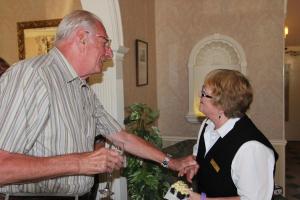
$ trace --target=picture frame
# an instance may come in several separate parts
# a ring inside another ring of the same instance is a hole
[[[18,47],[19,59],[21,60],[27,58],[33,57],[39,55],[45,54],[46,53],[52,48],[55,37],[57,27],[62,19],[52,19],[50,20],[27,21],[25,22],[17,22],[17,29]]]
[[[136,86],[143,86],[148,85],[148,43],[144,41],[137,39],[136,40],[136,80]]]

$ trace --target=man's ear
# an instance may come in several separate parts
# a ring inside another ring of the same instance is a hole
[[[79,28],[76,32],[76,40],[77,44],[82,45],[86,45],[88,34],[85,30],[80,28],[80,30]]]

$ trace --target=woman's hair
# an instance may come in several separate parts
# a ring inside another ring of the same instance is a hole
[[[212,92],[211,96],[213,96],[212,100],[214,105],[221,107],[224,111],[225,116],[229,118],[238,117],[242,117],[246,112],[248,110],[253,99],[253,95],[252,88],[247,78],[243,74],[238,71],[234,70],[222,69],[218,69],[212,71],[208,73],[204,82],[204,86],[209,88]]]
[[[98,22],[102,23],[100,19],[95,15],[87,11],[83,10],[77,10],[72,12],[63,18],[58,27],[56,35],[55,43],[67,38],[79,27],[95,28],[95,24]]]
[[[2,58],[0,56],[0,75],[1,77],[3,73],[9,68],[9,64]]]

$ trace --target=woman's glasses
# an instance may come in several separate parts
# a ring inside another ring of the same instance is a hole
[[[202,89],[201,92],[201,97],[204,97],[212,99],[213,97],[209,95],[207,95],[205,91]]]

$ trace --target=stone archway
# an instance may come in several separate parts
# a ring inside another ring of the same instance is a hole
[[[123,57],[127,52],[129,48],[124,47],[123,40],[123,32],[119,4],[119,0],[81,0],[82,9],[87,10],[99,16],[103,23],[106,28],[108,34],[112,40],[112,49],[114,53],[113,61],[112,66],[108,68],[104,73],[104,77],[97,76],[92,80],[93,84],[92,87],[106,109],[111,115],[117,119],[120,124],[123,124],[124,114],[124,100],[123,77]],[[101,80],[101,85],[99,81],[99,80]]]
[[[118,0],[81,0],[82,5],[82,9],[87,10],[97,15],[102,21],[106,29],[109,36],[112,40],[112,48],[114,55],[113,59],[112,66],[108,67],[104,74],[103,78],[99,75],[92,78],[92,87],[96,94],[107,111],[121,124],[123,124],[124,116],[124,100],[123,77],[123,57],[127,52],[129,48],[124,47],[123,40],[123,32],[119,4]],[[126,178],[122,177],[116,177],[113,181],[112,188],[114,195],[114,200],[127,200],[127,187]],[[106,182],[100,181],[98,188],[103,188],[106,186]],[[101,194],[98,191],[96,199],[102,198]]]

